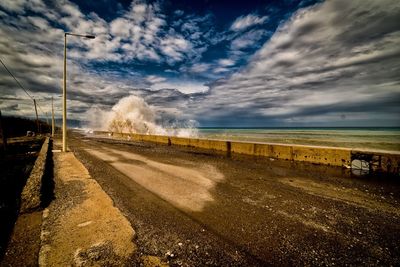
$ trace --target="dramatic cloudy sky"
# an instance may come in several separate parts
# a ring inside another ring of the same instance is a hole
[[[330,0],[325,1],[303,0],[270,0],[230,1],[208,0],[186,1],[161,0],[157,1],[125,1],[99,0],[95,1],[55,0],[0,0],[0,58],[39,102],[45,112],[49,110],[50,98],[54,97],[58,118],[61,110],[61,90],[64,31],[97,35],[94,41],[68,36],[68,117],[75,120],[86,120],[90,109],[94,107],[108,111],[119,99],[131,95],[142,97],[155,110],[160,121],[195,119],[202,126],[400,126],[400,0]],[[32,103],[0,64],[0,110],[9,115],[34,116]]]

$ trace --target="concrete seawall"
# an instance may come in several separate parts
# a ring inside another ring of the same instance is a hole
[[[47,165],[48,160],[46,159],[50,156],[49,147],[51,147],[51,141],[49,137],[47,137],[44,142],[35,163],[30,175],[23,189],[21,196],[21,200],[20,213],[25,213],[34,211],[40,209],[42,202],[41,196],[42,192],[42,181],[46,171],[46,168],[50,168]]]
[[[153,135],[148,135],[124,133],[112,133],[113,137],[118,137],[134,141],[159,143],[169,145],[175,145],[219,151],[225,153],[229,156],[233,153],[247,155],[265,157],[284,160],[290,160],[350,168],[359,168],[352,163],[357,161],[361,162],[361,168],[365,170],[379,172],[389,173],[399,175],[400,171],[400,152],[365,151],[361,150],[345,148],[314,146],[265,143],[246,142],[222,140],[217,140],[193,138],[174,137]],[[100,131],[95,131],[94,134],[99,135],[110,135],[110,132]]]

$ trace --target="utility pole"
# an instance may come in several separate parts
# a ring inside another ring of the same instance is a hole
[[[52,130],[51,134],[52,132],[52,137],[54,137],[55,127],[54,111],[53,98],[52,96],[52,98]]]
[[[6,131],[4,127],[2,119],[1,110],[0,111],[0,133],[2,137],[3,149],[5,153],[7,149],[7,142]]]
[[[67,100],[66,91],[66,72],[67,62],[66,63],[67,54],[66,56],[67,50],[67,35],[81,37],[90,39],[94,39],[96,37],[92,35],[87,35],[77,34],[68,32],[64,32],[64,61],[63,82],[63,120],[62,129],[63,135],[62,139],[63,143],[62,150],[63,152],[67,152],[67,103],[66,98]]]
[[[64,33],[64,60],[63,79],[63,122],[62,127],[63,135],[62,139],[63,143],[62,150],[63,152],[67,152],[67,123],[66,98],[66,59],[67,37],[67,33]]]
[[[49,122],[48,114],[46,111],[45,115],[46,117],[46,121],[47,127],[46,128],[48,129],[50,125]]]
[[[36,116],[37,131],[38,134],[40,131],[40,129],[38,115],[36,101],[37,100],[33,99],[34,103],[35,110]]]

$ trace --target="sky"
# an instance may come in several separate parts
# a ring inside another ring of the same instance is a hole
[[[119,100],[132,95],[142,98],[155,112],[160,123],[195,121],[197,126],[210,127],[370,126],[400,126],[400,0],[330,0],[325,1],[305,0],[277,0],[219,1],[215,0],[177,1],[173,0],[143,1],[11,0],[0,0],[0,58],[41,106],[40,114],[51,110],[51,100],[53,96],[57,118],[61,116],[64,32],[96,35],[94,40],[68,36],[67,60],[68,119],[86,122],[94,110],[110,110]],[[35,116],[32,102],[0,64],[0,108],[3,114],[30,117]]]

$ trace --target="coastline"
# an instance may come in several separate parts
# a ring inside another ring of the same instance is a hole
[[[400,152],[400,128],[395,127],[391,128],[338,128],[334,127],[330,128],[312,128],[307,128],[216,128],[199,128],[199,137],[210,139],[221,139],[235,141],[239,141],[269,143],[275,143],[292,145],[323,146],[364,150],[376,150],[388,152]]]
[[[225,154],[229,157],[233,154],[240,154],[250,156],[263,157],[273,159],[286,160],[304,162],[341,167],[351,169],[358,168],[356,162],[364,162],[365,167],[360,168],[369,172],[377,172],[388,173],[398,175],[400,168],[400,152],[396,151],[392,152],[383,151],[366,150],[321,146],[295,145],[272,143],[267,143],[221,140],[197,138],[174,137],[170,136],[134,134],[126,133],[113,133],[111,138],[122,138],[129,141],[148,142],[163,144],[168,146],[173,145],[183,146],[212,151]],[[97,136],[106,136],[110,137],[110,133],[105,131],[94,131],[93,134]]]

